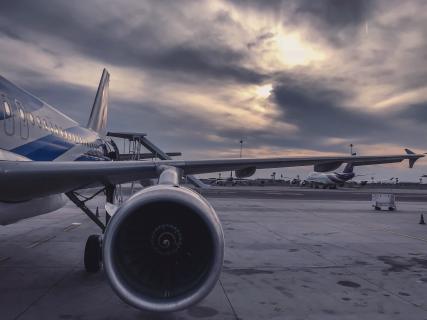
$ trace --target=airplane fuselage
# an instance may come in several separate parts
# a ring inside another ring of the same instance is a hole
[[[332,186],[340,185],[352,179],[356,175],[352,172],[348,173],[335,173],[337,172],[329,173],[325,173],[313,172],[305,179],[308,183],[321,185]]]
[[[0,76],[0,160],[19,161],[99,161],[110,160],[107,156],[107,145],[97,132],[83,127],[51,106]],[[42,198],[31,199],[21,202],[15,202],[0,196],[0,224],[8,224],[21,219],[46,213],[61,208],[66,202],[64,195],[60,194]]]

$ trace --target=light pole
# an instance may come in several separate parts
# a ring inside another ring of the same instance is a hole
[[[242,158],[243,143],[244,141],[242,137],[239,142],[240,144],[240,158]]]
[[[350,154],[351,156],[355,156],[356,154],[357,153],[353,152],[353,149],[354,145],[352,144],[349,145],[350,149]]]

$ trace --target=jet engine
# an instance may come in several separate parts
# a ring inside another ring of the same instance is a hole
[[[124,301],[139,309],[158,312],[169,312],[185,308],[203,299],[214,287],[219,277],[223,263],[224,243],[222,227],[214,210],[206,200],[196,193],[186,188],[174,186],[157,185],[145,189],[131,197],[112,217],[105,232],[103,243],[103,256],[104,268],[112,288]]]

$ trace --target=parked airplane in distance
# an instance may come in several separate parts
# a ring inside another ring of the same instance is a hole
[[[160,155],[163,160],[127,161],[129,156],[120,156],[117,146],[106,136],[109,73],[104,69],[87,126],[82,126],[33,95],[0,76],[0,224],[8,224],[16,221],[56,210],[65,204],[66,196],[71,200],[100,227],[102,235],[90,235],[86,243],[84,261],[87,272],[96,272],[103,266],[106,276],[114,291],[126,302],[139,309],[162,312],[178,310],[191,306],[205,297],[214,287],[219,277],[223,262],[224,242],[221,224],[212,206],[199,194],[180,185],[182,176],[234,170],[238,178],[253,176],[255,169],[314,165],[316,171],[328,171],[337,169],[342,163],[367,164],[399,162],[408,158],[411,168],[416,160],[425,155],[409,154],[375,156],[293,157],[253,159],[175,160],[144,138],[144,134],[122,133],[115,134],[135,137],[143,142],[152,154]],[[77,191],[95,187],[105,188],[106,197],[106,209],[109,219],[104,223],[85,204],[85,199],[80,198]],[[114,194],[117,184],[155,178],[158,184],[139,191],[123,203],[116,203]]]
[[[320,188],[318,187],[334,189],[338,186],[342,186],[345,182],[349,181],[355,177],[355,173],[353,171],[354,167],[353,163],[349,162],[346,165],[342,173],[334,172],[323,173],[319,172],[313,172],[308,175],[304,182],[304,185],[307,185],[313,188]]]

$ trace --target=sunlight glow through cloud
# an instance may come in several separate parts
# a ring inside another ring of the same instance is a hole
[[[280,62],[287,66],[292,67],[300,65],[307,65],[311,63],[318,62],[322,61],[325,57],[323,53],[319,50],[312,48],[308,43],[304,43],[301,38],[298,34],[287,34],[281,33],[275,36],[274,41],[276,48],[276,55]]]

